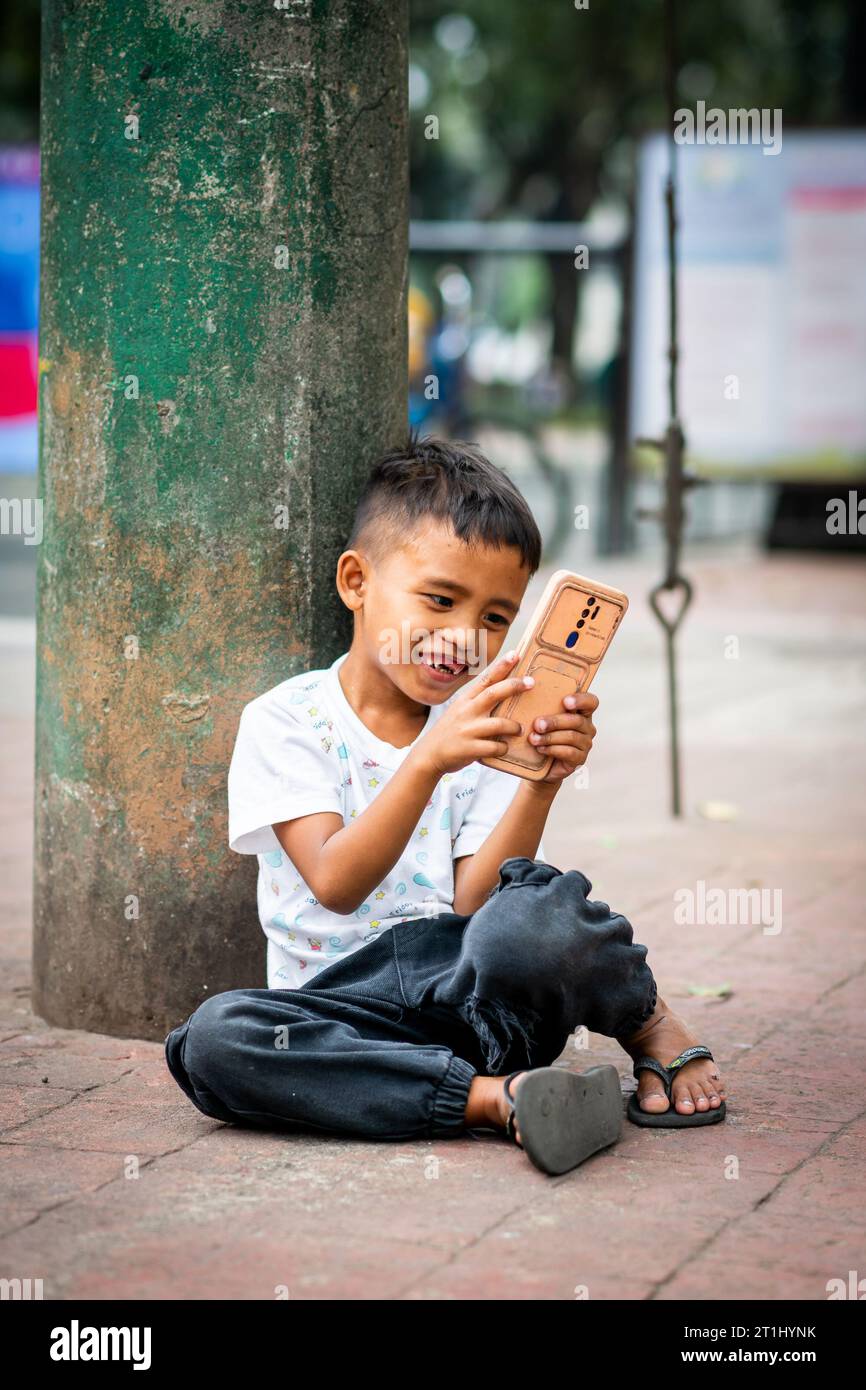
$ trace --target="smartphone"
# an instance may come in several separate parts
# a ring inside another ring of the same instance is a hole
[[[506,737],[509,747],[506,754],[480,758],[482,764],[534,781],[546,777],[555,758],[528,742],[528,735],[536,718],[563,712],[563,696],[588,690],[628,606],[627,596],[620,591],[567,570],[557,570],[550,578],[517,648],[519,656],[510,676],[533,675],[536,684],[499,702],[489,714],[520,721],[525,733]]]

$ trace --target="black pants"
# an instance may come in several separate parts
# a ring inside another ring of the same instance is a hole
[[[472,916],[449,913],[398,922],[376,939],[330,965],[300,989],[239,988],[208,998],[165,1042],[167,1065],[181,1088],[203,1114],[231,1123],[398,1140],[460,1134],[472,1077],[549,1065],[558,1058],[576,1026],[623,1039],[636,1031],[655,1009],[656,985],[646,961],[647,947],[634,942],[631,924],[604,903],[588,899],[592,884],[579,870],[564,872],[541,861],[516,856],[502,862],[498,886]]]

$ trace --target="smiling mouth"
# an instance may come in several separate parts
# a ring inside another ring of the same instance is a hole
[[[464,673],[468,668],[466,663],[448,659],[436,659],[426,654],[422,660],[422,664],[430,670],[442,676],[456,677]]]

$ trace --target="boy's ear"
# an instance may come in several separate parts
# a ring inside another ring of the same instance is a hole
[[[366,584],[366,565],[363,557],[354,549],[342,553],[338,559],[335,580],[338,591],[344,603],[353,610],[359,608],[364,595]]]

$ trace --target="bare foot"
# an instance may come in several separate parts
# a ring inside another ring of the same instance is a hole
[[[641,1029],[626,1039],[616,1039],[634,1061],[641,1055],[647,1055],[667,1066],[687,1048],[698,1044],[698,1040],[682,1020],[658,997],[655,1011]],[[671,1093],[675,1110],[683,1116],[719,1107],[727,1095],[716,1062],[705,1058],[698,1058],[684,1064],[678,1071],[672,1084]],[[652,1113],[662,1113],[670,1107],[660,1075],[646,1070],[638,1074],[638,1101],[642,1110]]]
[[[476,1075],[471,1082],[465,1117],[465,1128],[482,1127],[491,1127],[504,1130],[511,1110],[504,1089],[506,1077],[492,1077]],[[515,1077],[510,1086],[512,1097],[516,1097],[517,1090],[527,1072],[520,1072]],[[515,1126],[515,1134],[521,1147],[519,1132]]]

